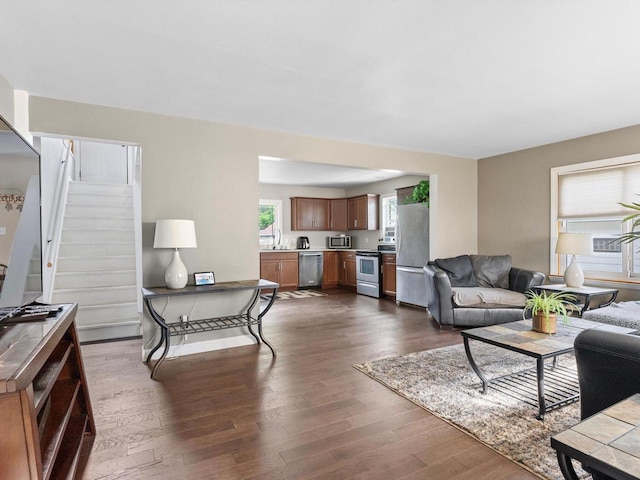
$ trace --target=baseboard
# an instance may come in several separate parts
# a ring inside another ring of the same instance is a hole
[[[230,348],[257,344],[255,340],[251,335],[243,335],[225,338],[213,339],[197,342],[191,342],[182,344],[178,336],[173,338],[167,357],[189,355]],[[156,359],[160,358],[163,349],[161,348],[152,355],[152,359]],[[146,347],[143,350],[143,359],[147,359],[146,358],[151,349]]]

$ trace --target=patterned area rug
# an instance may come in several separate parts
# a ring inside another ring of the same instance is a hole
[[[484,395],[480,393],[481,382],[469,365],[462,345],[458,345],[354,365],[357,369],[413,402],[464,431],[491,448],[545,479],[562,480],[563,478],[557,463],[555,452],[550,446],[550,436],[579,423],[579,403],[574,403],[546,414],[543,422],[536,419],[537,408],[491,389]],[[535,366],[535,360],[492,346],[472,341],[470,345],[477,363],[489,379],[506,374]],[[574,357],[567,355],[560,358],[559,365],[575,367]],[[589,477],[574,464],[582,479]]]
[[[278,300],[297,299],[322,296],[327,296],[327,294],[320,291],[314,290],[299,290],[297,291],[292,291],[278,292],[276,297]]]

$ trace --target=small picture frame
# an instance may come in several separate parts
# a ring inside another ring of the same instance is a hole
[[[208,272],[198,272],[194,273],[194,282],[196,286],[205,285],[211,285],[215,284],[215,280],[214,273],[210,271]]]

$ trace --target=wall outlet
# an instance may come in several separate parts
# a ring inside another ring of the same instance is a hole
[[[6,227],[4,226],[0,226],[0,235],[6,235]]]
[[[189,320],[189,316],[185,314],[181,315],[180,316],[180,322],[187,323]]]

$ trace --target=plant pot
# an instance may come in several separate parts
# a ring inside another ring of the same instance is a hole
[[[537,332],[549,334],[555,334],[557,331],[557,314],[549,314],[548,320],[544,314],[535,314],[532,318],[532,329]]]

